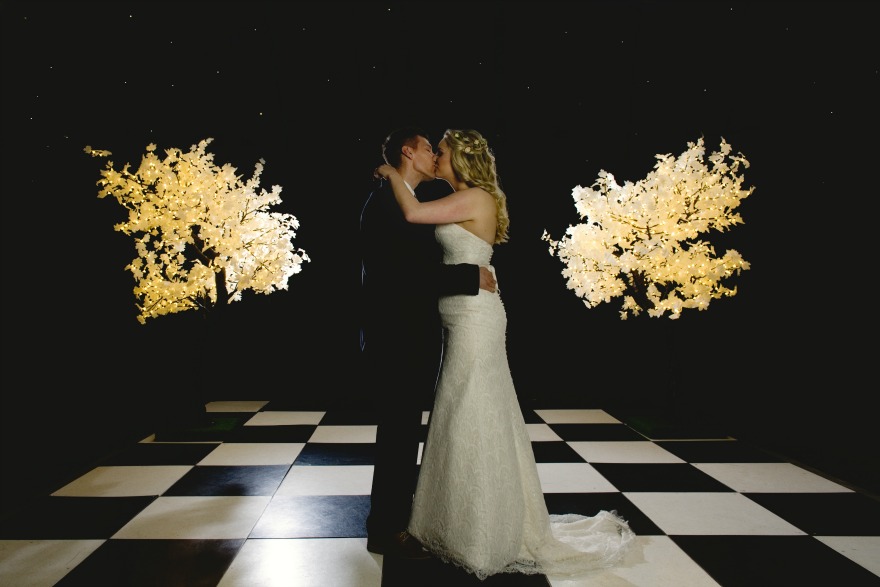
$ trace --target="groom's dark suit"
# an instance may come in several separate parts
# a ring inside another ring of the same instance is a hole
[[[378,419],[370,514],[367,521],[369,539],[382,540],[385,536],[405,530],[408,524],[417,477],[418,444],[421,439],[421,413],[431,408],[442,355],[442,331],[438,307],[438,296],[450,294],[478,294],[480,279],[479,267],[475,265],[443,265],[441,248],[434,236],[434,225],[411,224],[406,221],[395,199],[389,182],[383,181],[368,197],[361,214],[362,294],[362,319],[361,344],[366,393],[373,397]]]

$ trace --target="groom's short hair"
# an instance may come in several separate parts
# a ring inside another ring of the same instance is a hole
[[[383,159],[390,165],[398,169],[402,161],[402,147],[406,145],[415,146],[417,137],[424,137],[428,140],[428,136],[420,127],[412,126],[405,126],[392,131],[386,138],[382,146]]]

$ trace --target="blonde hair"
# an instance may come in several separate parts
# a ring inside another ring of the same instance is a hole
[[[452,169],[457,179],[464,182],[470,187],[479,187],[492,195],[495,200],[497,221],[494,244],[507,242],[509,229],[509,217],[507,207],[506,196],[500,186],[498,179],[495,158],[486,141],[477,130],[465,130],[447,129],[443,137],[450,149]]]

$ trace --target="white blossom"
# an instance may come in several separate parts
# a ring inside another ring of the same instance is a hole
[[[649,316],[677,319],[685,308],[707,309],[711,300],[736,295],[736,288],[727,286],[729,279],[750,266],[736,250],[728,250],[719,258],[711,245],[698,236],[713,230],[721,232],[744,222],[735,209],[755,188],[743,189],[740,169],[750,166],[743,154],[731,155],[731,146],[722,138],[720,150],[708,156],[711,167],[706,167],[704,143],[702,137],[677,158],[658,154],[654,169],[641,181],[620,185],[611,173],[601,169],[595,182],[591,187],[576,186],[572,192],[576,210],[583,223],[569,226],[561,240],[554,240],[545,229],[542,239],[550,243],[549,252],[565,263],[562,272],[567,286],[590,308],[617,297],[623,297],[620,319],[646,311]]]
[[[118,172],[110,160],[101,174],[99,198],[112,196],[128,210],[128,219],[113,228],[134,238],[137,255],[126,268],[135,278],[134,292],[139,313],[137,320],[144,324],[148,318],[195,309],[204,309],[241,300],[242,292],[248,290],[263,294],[288,289],[288,279],[301,271],[303,263],[310,261],[308,255],[292,243],[300,223],[292,214],[270,212],[269,208],[280,203],[281,186],[273,186],[270,192],[258,187],[264,163],[262,159],[256,164],[253,176],[245,181],[229,163],[218,168],[206,148],[213,139],[208,137],[184,153],[177,148],[167,149],[164,161],[157,156],[155,144],[148,145],[136,172],[132,173],[128,163]],[[86,147],[85,151],[93,156],[109,156],[110,152]]]

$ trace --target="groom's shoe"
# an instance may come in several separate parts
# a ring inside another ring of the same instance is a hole
[[[421,544],[416,538],[411,535],[407,531],[403,531],[387,536],[369,536],[367,540],[367,551],[377,554],[411,560],[429,559],[431,555]]]

